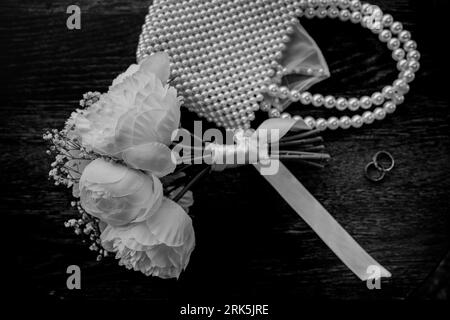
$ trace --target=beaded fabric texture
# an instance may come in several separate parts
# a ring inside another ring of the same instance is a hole
[[[254,0],[190,0],[186,1],[172,0],[158,0],[151,5],[141,33],[137,50],[137,61],[157,51],[166,51],[171,57],[172,74],[174,85],[184,98],[184,106],[220,127],[231,128],[249,128],[262,101],[273,104],[272,98],[264,94],[265,87],[272,83],[281,84],[282,77],[289,73],[295,73],[301,77],[297,84],[297,88],[305,89],[329,75],[328,69],[321,53],[314,42],[299,24],[292,1]],[[288,68],[282,63],[283,55],[291,36],[300,39],[307,54],[301,61],[288,61]]]

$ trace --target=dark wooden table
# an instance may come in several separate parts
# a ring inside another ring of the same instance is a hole
[[[322,297],[339,299],[360,298],[368,299],[447,298],[449,262],[444,259],[449,249],[450,160],[449,155],[448,58],[442,44],[447,39],[443,27],[448,6],[445,1],[414,2],[410,0],[373,1],[411,30],[422,54],[422,67],[404,104],[386,120],[361,129],[325,133],[326,145],[333,158],[326,169],[317,171],[291,164],[287,165],[360,244],[392,272],[393,278],[382,281],[382,290],[368,290],[330,251],[252,167],[213,174],[195,189],[195,204],[192,210],[197,239],[197,245],[188,268],[178,281],[149,278],[135,272],[128,272],[111,260],[98,264],[89,249],[62,224],[76,213],[69,206],[70,194],[62,188],[53,186],[47,179],[49,163],[41,137],[44,128],[62,126],[84,92],[91,90],[105,91],[113,78],[135,60],[135,49],[148,4],[144,1],[76,1],[82,12],[81,30],[67,30],[66,25],[68,1],[27,1],[3,1],[0,5],[1,58],[2,73],[0,123],[1,214],[7,221],[2,223],[3,245],[10,270],[5,276],[22,296],[68,299],[72,298],[177,300],[189,302],[198,299],[253,299]],[[314,87],[311,91],[352,96],[372,92],[393,81],[397,74],[388,50],[368,31],[354,25],[328,20],[301,21],[323,50],[332,74],[331,78]],[[382,183],[372,184],[363,177],[363,167],[378,150],[390,151],[396,159],[396,167]],[[82,272],[82,291],[69,291],[66,287],[66,267],[72,264],[80,265]],[[299,114],[320,112],[295,105],[290,110]],[[195,118],[185,113],[185,122]]]

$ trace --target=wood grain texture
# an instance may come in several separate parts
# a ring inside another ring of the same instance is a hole
[[[2,199],[0,209],[6,217],[7,254],[12,261],[9,279],[19,294],[60,299],[146,299],[158,301],[195,299],[292,297],[299,298],[324,297],[328,298],[401,299],[412,296],[435,298],[434,290],[423,287],[449,249],[449,198],[450,178],[448,90],[444,78],[448,74],[441,62],[446,60],[438,47],[441,35],[435,32],[447,7],[444,1],[429,1],[426,7],[411,0],[373,1],[411,30],[420,47],[422,67],[405,102],[396,113],[385,120],[362,129],[324,133],[327,148],[333,157],[327,168],[318,172],[288,162],[289,168],[360,244],[393,274],[393,278],[382,281],[382,290],[369,290],[342,264],[253,168],[249,167],[213,174],[195,188],[195,202],[192,212],[198,243],[187,270],[178,281],[147,278],[138,273],[125,271],[112,260],[97,264],[93,253],[63,226],[63,222],[76,213],[69,207],[70,193],[46,181],[50,160],[46,157],[41,135],[45,127],[61,127],[85,91],[105,91],[113,78],[135,60],[135,49],[148,4],[143,1],[78,1],[82,11],[82,29],[75,31],[66,30],[66,1],[40,1],[26,0],[19,3],[8,1],[0,4],[0,20],[2,73],[0,121],[0,158]],[[388,50],[371,34],[357,26],[329,20],[301,22],[323,50],[332,74],[331,78],[315,86],[311,91],[351,96],[372,92],[393,81],[397,74]],[[396,159],[396,167],[381,184],[372,184],[363,177],[363,167],[378,150],[390,151]],[[66,267],[73,263],[82,268],[82,290],[73,292],[66,289]],[[293,104],[289,109],[294,113],[327,116],[333,114]],[[184,124],[189,125],[194,116],[184,112]],[[438,297],[446,297],[445,283]]]

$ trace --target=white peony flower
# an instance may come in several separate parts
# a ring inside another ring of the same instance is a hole
[[[148,171],[160,177],[172,172],[176,166],[170,150],[168,146],[171,142],[172,133],[179,127],[181,103],[174,88],[166,84],[170,73],[168,55],[164,53],[157,53],[146,58],[138,65],[133,65],[115,79],[106,94],[101,95],[100,100],[88,107],[73,114],[69,122],[74,125],[71,134],[76,136],[80,139],[83,146],[101,154],[112,156],[125,161],[130,167]]]
[[[125,266],[126,268],[141,272],[148,276],[151,275],[163,278],[178,278],[182,270],[185,269],[189,262],[190,256],[195,246],[195,237],[191,219],[179,205],[165,197],[161,206],[157,212],[144,222],[136,223],[121,227],[117,227],[107,226],[101,235],[102,246],[108,251],[116,253],[116,258],[119,259],[119,264]]]
[[[195,245],[195,238],[191,220],[182,206],[163,196],[162,185],[157,177],[100,158],[93,161],[86,166],[79,181],[80,197],[80,203],[86,212],[98,218],[102,227],[101,241],[105,250],[115,252],[120,264],[146,274],[166,278],[179,277],[180,273],[188,264],[190,255]],[[186,194],[182,201],[186,209],[193,203],[192,194]]]
[[[111,226],[122,226],[132,223],[145,221],[158,210],[161,205],[163,194],[162,186],[158,178],[119,164],[108,162],[103,159],[99,158],[88,164],[84,170],[79,181],[80,199],[81,204],[85,211]]]

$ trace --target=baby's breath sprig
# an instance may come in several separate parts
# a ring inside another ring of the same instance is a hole
[[[80,101],[79,104],[82,108],[86,108],[97,102],[100,99],[101,93],[96,91],[94,92],[93,92],[90,91],[84,94],[83,93],[83,97]]]
[[[51,165],[51,169],[48,176],[55,181],[55,185],[65,185],[69,188],[74,186],[78,182],[82,172],[77,171],[78,167],[74,164],[76,161],[93,160],[100,156],[84,148],[78,140],[74,137],[70,137],[70,129],[66,124],[65,128],[59,131],[55,129],[46,131],[43,135],[43,139],[48,142],[49,147],[46,153],[55,158]],[[75,234],[82,236],[86,242],[90,244],[89,249],[93,251],[97,252],[97,260],[100,260],[107,255],[107,251],[101,246],[99,220],[86,213],[79,201],[72,201],[71,205],[77,209],[79,217],[70,219],[63,224],[68,228],[73,228]],[[94,102],[97,97],[96,93],[88,93],[84,95],[84,103],[86,106]]]
[[[77,219],[74,218],[70,219],[64,223],[65,227],[74,229],[75,234],[83,237],[90,244],[89,249],[93,251],[97,252],[97,261],[99,261],[104,257],[108,256],[108,253],[101,245],[99,221],[98,219],[86,213],[82,207],[79,201],[72,201],[71,205],[77,208],[79,214],[79,218]]]
[[[49,177],[55,181],[55,185],[65,185],[69,188],[78,183],[81,172],[77,171],[77,167],[69,164],[70,161],[85,160],[93,160],[100,157],[93,152],[87,150],[74,138],[69,138],[67,128],[59,131],[55,129],[46,131],[43,135],[43,139],[49,143],[47,154],[53,156],[55,160],[51,164],[52,168],[49,173]],[[99,220],[86,213],[79,201],[72,201],[71,205],[77,209],[78,213],[78,218],[74,218],[70,219],[63,224],[67,227],[74,229],[75,234],[82,236],[90,245],[89,250],[97,252],[97,260],[100,260],[107,255],[107,251],[101,246]]]
[[[79,177],[81,174],[75,167],[70,165],[71,161],[88,160],[92,160],[97,157],[93,152],[86,149],[78,142],[76,138],[69,137],[66,129],[60,130],[60,131],[54,129],[46,131],[43,135],[43,139],[48,142],[49,147],[45,152],[56,159],[51,164],[52,169],[49,172],[49,177],[55,181],[55,185],[66,185],[67,187],[71,187],[78,182]]]

